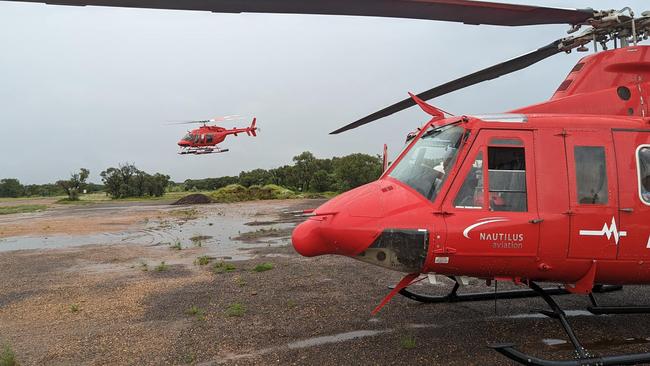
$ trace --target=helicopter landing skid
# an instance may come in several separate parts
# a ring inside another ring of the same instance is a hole
[[[551,317],[559,320],[563,328],[575,350],[575,358],[571,360],[548,360],[534,357],[517,350],[514,344],[510,343],[497,344],[489,346],[496,351],[512,360],[525,365],[554,366],[570,366],[593,365],[605,366],[610,365],[634,365],[642,363],[650,362],[650,353],[625,354],[610,356],[595,356],[589,353],[579,341],[573,329],[568,321],[565,313],[546,291],[535,283],[531,281],[528,286],[548,303],[552,311],[546,312]]]
[[[227,152],[230,150],[228,149],[222,149],[218,147],[199,147],[197,148],[188,148],[184,149],[179,152],[180,155],[185,155],[189,154],[200,155],[218,153],[222,153]]]
[[[406,288],[402,289],[399,294],[413,300],[423,303],[450,303],[463,302],[482,301],[525,298],[541,296],[536,291],[529,289],[510,290],[505,291],[458,294],[458,289],[460,288],[460,284],[455,277],[448,277],[455,281],[454,288],[446,295],[432,295],[417,293]],[[623,286],[605,285],[598,285],[594,287],[593,292],[602,293],[617,291],[621,290]],[[560,286],[542,289],[549,295],[567,295],[571,293]]]

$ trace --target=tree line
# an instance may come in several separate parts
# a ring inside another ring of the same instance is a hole
[[[196,180],[190,179],[186,180],[183,185],[185,190],[198,190],[202,191],[215,190],[231,184],[239,184],[246,187],[256,185],[263,186],[269,184],[275,184],[296,191],[311,192],[345,191],[375,180],[382,174],[382,163],[379,157],[359,153],[351,154],[346,156],[321,159],[315,157],[312,153],[307,151],[292,158],[293,164],[283,166],[273,169],[256,169],[248,171],[243,171],[237,176],[228,176],[217,178],[209,178]]]
[[[152,196],[162,196],[167,190],[186,191],[204,191],[215,190],[233,184],[237,184],[247,187],[257,185],[261,186],[273,184],[301,192],[313,192],[346,191],[377,179],[383,170],[380,157],[357,153],[345,156],[321,159],[306,151],[294,157],[291,164],[272,169],[256,169],[242,172],[237,176],[229,176],[201,179],[189,179],[182,183],[173,183],[169,176],[161,173],[150,174],[137,168],[134,164],[128,163],[122,164],[117,167],[111,167],[101,172],[102,184],[86,183],[90,171],[83,168],[77,173],[72,173],[69,179],[61,180],[51,184],[33,185],[22,185],[18,179],[8,178],[0,180],[0,197],[47,196],[68,196],[68,200],[76,200],[81,193],[104,192],[113,198]]]

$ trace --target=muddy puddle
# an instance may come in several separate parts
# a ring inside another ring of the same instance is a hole
[[[288,243],[291,231],[296,222],[289,222],[280,215],[261,215],[256,211],[228,213],[221,209],[188,207],[183,209],[173,208],[166,208],[160,211],[166,215],[140,223],[138,228],[118,232],[75,235],[22,236],[0,238],[0,252],[23,250],[57,249],[90,245],[139,245],[157,247],[203,248],[204,254],[217,258],[237,260],[251,259],[246,250],[255,247],[284,245]],[[112,211],[108,215],[120,214]]]

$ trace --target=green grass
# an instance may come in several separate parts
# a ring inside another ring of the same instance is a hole
[[[170,247],[171,250],[175,250],[179,251],[182,250],[182,246],[180,241],[179,240],[175,240],[177,241],[172,245]]]
[[[211,262],[212,258],[208,256],[204,255],[204,256],[197,257],[197,259],[193,262],[196,264],[200,266],[208,265]]]
[[[230,317],[241,317],[246,313],[246,309],[245,306],[240,303],[234,303],[229,306],[226,310],[226,315]]]
[[[273,263],[270,263],[266,262],[268,263],[263,263],[258,265],[253,268],[253,271],[258,272],[263,272],[268,271],[273,269],[274,267]]]
[[[147,272],[149,269],[148,264],[146,262],[142,261],[139,263],[139,267],[141,271]]]
[[[212,268],[213,272],[218,274],[235,271],[237,269],[235,265],[221,261],[222,262],[215,263]]]
[[[402,348],[408,350],[416,348],[417,344],[415,338],[412,336],[405,336],[400,339],[400,344]]]
[[[13,351],[8,345],[6,345],[2,348],[2,352],[0,354],[0,366],[18,366],[20,365],[16,359],[15,353]]]
[[[77,304],[71,304],[70,307],[70,312],[73,313],[77,313],[81,311],[81,309],[79,305]]]
[[[192,305],[186,312],[188,315],[195,316],[197,320],[205,320],[205,311],[201,308],[194,305]]]
[[[186,220],[186,221],[195,219],[199,217],[199,212],[198,210],[193,208],[188,208],[190,209],[183,209],[171,211],[168,213],[172,216],[182,220]]]
[[[18,205],[14,206],[4,206],[0,207],[0,215],[4,215],[24,213],[28,213],[42,211],[47,209],[47,205]]]
[[[193,245],[198,247],[202,247],[204,241],[206,241],[213,238],[211,237],[213,236],[200,235],[196,235],[192,237],[191,236],[190,240],[193,244]]]
[[[170,268],[169,267],[163,260],[159,265],[155,267],[155,271],[160,272],[166,271]]]

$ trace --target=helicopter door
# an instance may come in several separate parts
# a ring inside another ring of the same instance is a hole
[[[611,132],[588,130],[566,130],[566,147],[570,200],[570,208],[567,213],[570,218],[570,241],[568,257],[573,258],[604,259],[615,259],[620,238],[626,235],[620,224],[618,206],[616,166]]]
[[[462,255],[518,257],[530,257],[537,256],[540,226],[529,222],[538,218],[536,196],[534,161],[533,135],[532,131],[515,131],[481,130],[460,169],[443,204],[443,212],[450,213],[445,218],[448,236],[446,242],[447,250],[454,251]]]
[[[617,163],[619,168],[618,173],[620,208],[620,230],[626,231],[626,236],[620,239],[618,250],[618,259],[646,259],[650,257],[650,228],[648,228],[648,219],[650,215],[650,132],[623,130],[615,131],[614,136]]]

